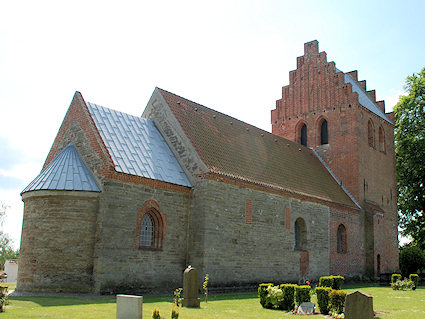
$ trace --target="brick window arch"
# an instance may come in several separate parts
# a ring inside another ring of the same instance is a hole
[[[301,217],[296,219],[294,226],[294,249],[297,250],[304,250],[306,249],[307,241],[307,231],[306,224],[303,218],[302,219]]]
[[[164,241],[166,224],[166,215],[162,213],[157,202],[153,200],[149,200],[144,202],[141,209],[137,211],[137,228],[136,232],[135,245],[136,249],[147,250],[162,250]]]
[[[369,120],[368,123],[368,143],[370,147],[375,148],[375,129],[372,120]]]
[[[340,253],[346,253],[347,251],[347,235],[345,226],[342,224],[341,223],[338,227],[337,232],[337,252]]]
[[[385,134],[383,129],[381,125],[379,128],[379,149],[380,151],[385,153]]]

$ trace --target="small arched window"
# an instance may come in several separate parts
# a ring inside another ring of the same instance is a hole
[[[307,242],[307,231],[305,222],[302,218],[298,218],[295,222],[294,227],[294,249],[299,250],[305,250]]]
[[[368,142],[369,146],[374,148],[375,146],[375,131],[373,123],[370,119],[368,122]]]
[[[153,200],[148,200],[143,204],[141,209],[137,213],[137,230],[136,234],[135,243],[136,249],[153,250],[162,250],[164,241],[166,222],[166,215],[161,212],[159,206],[157,202]]]
[[[347,237],[345,225],[341,224],[338,226],[337,233],[337,252],[340,253],[346,253],[347,251]]]
[[[302,145],[307,146],[307,128],[306,124],[304,124],[301,126],[300,135],[300,142]]]
[[[145,214],[142,220],[140,232],[139,247],[151,247],[153,246],[154,232],[154,224],[152,218],[149,214]]]
[[[382,127],[379,127],[379,149],[381,152],[385,152],[385,135],[384,131]]]
[[[325,120],[323,120],[320,127],[320,141],[321,145],[326,144],[328,144],[328,122]]]

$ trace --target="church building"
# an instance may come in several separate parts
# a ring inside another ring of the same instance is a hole
[[[76,92],[40,173],[21,193],[25,205],[17,287],[17,291],[56,291],[101,293],[128,287],[150,291],[163,288],[174,289],[181,286],[183,270],[190,264],[203,276],[208,273],[213,286],[240,286],[264,282],[296,282],[331,274],[349,277],[373,277],[398,270],[397,211],[393,113],[385,113],[384,101],[375,101],[375,90],[367,91],[365,81],[358,80],[356,71],[346,73],[336,68],[335,62],[327,62],[326,52],[319,52],[317,40],[304,44],[304,55],[297,58],[297,69],[289,73],[289,85],[282,88],[282,94],[271,114],[272,134],[266,131],[160,88],[155,89],[141,117],[131,115],[86,101],[80,92]]]

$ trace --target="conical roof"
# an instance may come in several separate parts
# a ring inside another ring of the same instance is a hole
[[[40,190],[58,190],[81,191],[86,191],[99,192],[101,191],[92,174],[88,169],[81,158],[73,143],[71,142],[52,160],[48,166],[43,169],[40,173],[21,193],[22,194],[26,192]]]

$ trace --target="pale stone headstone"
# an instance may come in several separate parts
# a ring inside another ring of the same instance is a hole
[[[200,308],[200,300],[198,297],[198,289],[199,291],[198,282],[198,272],[194,267],[189,266],[184,272],[183,285],[183,292],[182,307],[195,307]]]
[[[116,319],[142,319],[143,298],[142,296],[128,295],[117,295],[117,314]]]
[[[311,302],[303,302],[298,308],[297,313],[302,314],[314,314],[315,304]]]
[[[7,277],[5,281],[8,282],[15,282],[17,281],[18,265],[18,261],[16,260],[6,260],[6,261],[4,265],[4,272],[7,273]]]
[[[373,319],[374,315],[373,308],[373,297],[360,291],[356,291],[346,295],[346,299],[344,317],[346,319]]]

